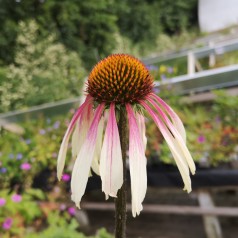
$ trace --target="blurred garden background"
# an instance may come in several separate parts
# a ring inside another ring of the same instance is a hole
[[[101,59],[113,53],[126,53],[131,54],[143,60],[156,81],[155,91],[171,105],[181,118],[186,127],[188,148],[197,164],[198,170],[207,171],[217,169],[224,172],[228,179],[231,172],[236,181],[224,183],[228,188],[212,191],[217,206],[238,207],[238,88],[238,72],[237,68],[238,60],[238,25],[233,23],[223,28],[204,32],[201,20],[204,1],[192,0],[80,0],[0,0],[0,238],[13,238],[55,237],[60,238],[81,237],[112,238],[114,216],[112,211],[83,210],[79,211],[70,200],[70,178],[72,166],[70,153],[68,153],[67,168],[60,183],[56,178],[56,160],[60,144],[68,124],[84,93],[83,85],[92,67]],[[128,213],[128,237],[155,237],[178,238],[192,237],[197,238],[210,237],[203,225],[204,217],[163,214],[150,214],[143,211],[139,218],[133,219]],[[156,126],[147,119],[147,132],[148,144],[146,153],[149,167],[158,174],[173,170],[173,160],[168,148]],[[155,185],[148,189],[148,194],[145,203],[155,204],[198,205],[196,190],[189,195],[183,192],[179,180],[177,187],[170,190]],[[222,228],[221,235],[216,237],[232,238],[238,236],[238,213],[236,217],[222,218],[219,224]],[[100,203],[104,198],[97,180],[89,185],[84,200],[85,204],[92,201]],[[217,87],[214,82],[203,89],[196,90],[193,79],[198,80],[197,73],[204,73],[203,80],[208,80],[206,75],[215,74],[215,78],[223,80]],[[191,76],[190,91],[182,93],[176,85],[176,77],[182,75]],[[201,57],[196,57],[197,52],[213,49]],[[189,221],[195,234],[187,231]],[[219,181],[211,184],[219,188]],[[231,64],[235,69],[228,71]]]

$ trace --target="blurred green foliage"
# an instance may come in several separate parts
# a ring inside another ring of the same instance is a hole
[[[143,42],[150,43],[154,42],[158,34],[161,33],[160,15],[161,13],[157,5],[151,3],[148,1],[138,0],[125,1],[121,1],[124,5],[118,9],[118,24],[121,34],[126,36],[130,39],[135,43]]]
[[[68,119],[64,119],[61,115],[60,117],[48,118],[47,119],[43,117],[36,120],[27,120],[20,125],[25,129],[25,133],[20,136],[3,129],[1,130],[0,151],[0,158],[1,164],[0,169],[5,167],[6,172],[1,174],[0,179],[1,188],[16,188],[20,191],[24,191],[32,186],[34,178],[44,170],[51,171],[55,171],[57,154],[59,149],[63,134],[66,129],[68,123]],[[52,187],[56,181],[55,175],[49,172],[42,182],[46,187]],[[21,165],[28,162],[32,167],[28,170],[22,169]],[[70,118],[71,114],[67,114],[67,118]]]
[[[181,0],[177,1],[159,0],[133,0],[129,1],[125,0],[120,1],[112,0],[81,0],[83,1],[73,0],[69,1],[65,0],[28,0],[20,1],[11,0],[7,1],[0,1],[0,61],[5,64],[13,63],[15,58],[16,48],[16,41],[19,30],[19,22],[34,19],[39,26],[39,33],[42,37],[46,34],[52,33],[57,36],[57,41],[62,43],[69,49],[77,52],[82,59],[85,65],[89,68],[101,58],[111,53],[116,46],[116,42],[115,33],[119,32],[122,36],[126,36],[131,39],[133,43],[142,42],[146,42],[152,44],[160,33],[165,32],[171,34],[178,34],[185,29],[189,29],[197,25],[197,0]]]
[[[74,52],[67,50],[62,43],[56,43],[56,38],[54,34],[49,35],[42,37],[38,36],[39,28],[35,21],[19,22],[19,33],[16,42],[15,62],[1,70],[0,77],[0,105],[1,103],[0,112],[18,109],[27,106],[31,106],[58,100],[65,98],[69,98],[74,97],[80,94],[80,90],[82,86],[84,78],[86,75],[79,56]]]
[[[158,1],[154,0],[154,2],[158,4],[158,9],[161,9],[160,13],[161,17],[161,24],[165,33],[173,34],[176,33],[180,33],[186,29],[191,29],[195,24],[196,26],[198,15],[197,17],[198,7],[198,1],[196,0],[179,0],[175,1],[171,0],[163,1],[165,0],[160,0]]]
[[[14,193],[10,193],[6,190],[0,190],[0,199],[5,199],[5,204],[1,204],[0,215],[0,224],[3,224],[0,228],[1,236],[3,238],[15,237],[20,238],[33,238],[37,237],[52,238],[72,238],[76,237],[85,238],[110,238],[114,237],[105,230],[106,229],[101,229],[97,231],[95,236],[87,236],[79,231],[79,224],[75,217],[68,212],[67,209],[59,209],[51,211],[47,209],[47,214],[46,214],[39,203],[45,199],[46,199],[43,192],[38,189],[29,189],[24,192],[23,195],[16,194]],[[18,200],[14,199],[14,196],[18,196]],[[8,223],[6,222],[8,219]]]
[[[163,44],[158,36],[166,32],[172,35],[179,35],[191,27],[196,27],[197,19],[193,17],[197,0],[189,1],[185,0],[173,1],[161,0],[157,1],[149,0],[116,1],[112,0],[85,0],[81,1],[75,0],[70,1],[64,0],[60,1],[54,0],[10,0],[0,2],[0,113],[67,98],[78,96],[86,73],[98,61],[111,53],[132,53],[138,55],[146,53],[149,48],[161,52],[161,48],[169,48],[175,45],[170,42],[168,46]]]
[[[171,35],[179,34],[186,29],[187,30],[193,28],[197,23],[197,0],[179,0],[175,1],[171,0],[132,0],[130,1],[122,0],[119,9],[118,14],[118,23],[121,34],[127,36],[135,42],[144,42],[151,43],[155,41],[158,35],[164,32]]]
[[[77,237],[82,238],[86,238],[86,236],[82,233],[77,232],[78,225],[77,220],[73,219],[68,222],[65,218],[64,216],[60,216],[59,212],[54,212],[50,213],[47,220],[48,222],[48,227],[41,232],[37,233],[31,233],[25,236],[27,238],[33,238],[42,237],[49,238],[53,237],[62,238],[72,238]]]
[[[29,189],[29,194],[27,189],[23,195],[16,194],[15,192],[9,193],[9,191],[5,189],[1,189],[0,194],[0,198],[5,199],[5,205],[1,206],[0,213],[0,223],[3,224],[6,219],[11,219],[12,223],[9,228],[3,225],[1,226],[0,231],[3,237],[11,237],[13,234],[19,237],[23,237],[24,231],[24,225],[27,226],[31,224],[34,220],[40,217],[42,213],[38,205],[34,200],[36,199],[40,199],[44,198],[43,192],[39,190]],[[14,196],[18,196],[18,199],[14,199]]]
[[[16,36],[18,35],[19,25],[19,21],[26,21],[30,19],[36,20],[40,27],[39,34],[44,35],[47,33],[52,33],[57,35],[57,41],[62,43],[69,49],[78,52],[80,56],[84,56],[84,59],[94,59],[94,64],[97,59],[94,54],[108,54],[113,46],[113,34],[116,30],[116,17],[112,11],[114,1],[108,0],[97,1],[95,0],[80,1],[76,0],[68,1],[64,0],[60,1],[54,0],[47,1],[37,0],[29,0],[19,1],[11,0],[9,1],[0,1],[0,7],[1,11],[0,18],[0,33],[1,37],[0,42],[0,58],[4,62],[10,63],[14,62],[16,42]]]

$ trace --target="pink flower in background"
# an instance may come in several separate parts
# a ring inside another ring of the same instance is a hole
[[[26,162],[24,163],[22,163],[20,167],[21,167],[22,170],[26,170],[26,171],[31,169],[31,164]]]
[[[28,146],[31,142],[31,139],[26,139],[25,142]]]
[[[4,198],[0,198],[0,207],[4,206],[6,204],[6,200]]]
[[[53,126],[54,129],[58,129],[60,125],[60,121],[56,121]]]
[[[76,212],[76,209],[73,207],[69,207],[68,210],[67,210],[70,215],[74,216]]]
[[[18,194],[13,194],[11,198],[13,202],[14,202],[18,203],[22,201],[22,196]]]
[[[175,71],[174,70],[173,67],[168,67],[167,70],[168,73],[171,74]]]
[[[17,160],[21,160],[23,157],[24,156],[20,153],[18,153],[16,157]]]
[[[62,203],[61,205],[60,203],[60,210],[63,211],[66,209],[66,204]]]
[[[108,57],[98,63],[93,69],[88,77],[87,88],[87,96],[85,101],[75,113],[69,125],[62,142],[58,157],[57,174],[59,181],[62,177],[62,174],[65,163],[65,159],[70,137],[72,133],[72,154],[75,159],[71,182],[72,199],[75,203],[77,207],[80,207],[80,202],[85,190],[90,172],[90,168],[101,177],[102,183],[102,190],[107,197],[117,197],[117,192],[121,187],[123,183],[123,166],[120,139],[117,122],[120,110],[124,110],[127,114],[129,133],[129,163],[131,182],[132,204],[132,212],[133,216],[139,215],[146,192],[147,188],[147,181],[146,166],[147,160],[145,156],[146,141],[145,132],[145,118],[143,112],[147,112],[152,118],[160,130],[168,145],[174,158],[182,177],[184,184],[184,189],[191,192],[191,184],[190,173],[195,174],[195,165],[186,145],[186,135],[184,127],[180,119],[170,106],[165,103],[160,97],[153,93],[153,80],[147,68],[137,59],[131,56],[124,54],[116,54]],[[104,127],[104,121],[107,121],[105,128]]]
[[[39,132],[41,135],[45,135],[46,134],[46,130],[44,129],[40,129]]]
[[[7,168],[3,167],[1,168],[0,169],[1,174],[2,173],[6,173],[7,172]]]
[[[55,152],[53,152],[52,155],[53,158],[55,158],[59,155]]]
[[[198,143],[204,143],[205,141],[205,136],[201,135],[197,138]]]
[[[13,218],[6,218],[3,223],[2,226],[3,229],[5,230],[9,230],[11,228],[13,220],[11,219]]]
[[[68,182],[70,180],[71,176],[70,175],[65,173],[65,174],[62,175],[62,180],[66,182]]]

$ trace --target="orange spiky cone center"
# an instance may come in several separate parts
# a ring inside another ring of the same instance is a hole
[[[129,55],[125,54],[113,54],[102,60],[93,68],[90,74],[88,80],[88,84],[87,91],[98,103],[104,102],[109,103],[113,102],[118,104],[131,103],[135,103],[139,101],[144,99],[152,90],[153,86],[153,80],[149,72],[143,63],[137,59]]]

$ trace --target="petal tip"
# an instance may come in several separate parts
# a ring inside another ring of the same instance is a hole
[[[191,187],[187,188],[185,187],[182,189],[188,193],[190,193],[192,191]]]
[[[61,172],[57,172],[57,176],[59,182],[60,180],[61,182],[62,174]]]

